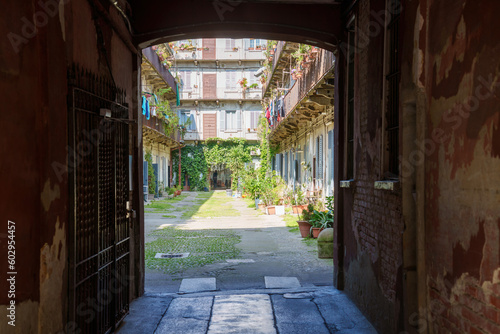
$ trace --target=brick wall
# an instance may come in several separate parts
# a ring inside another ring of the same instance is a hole
[[[357,22],[357,43],[355,54],[355,107],[354,128],[355,138],[354,187],[349,189],[341,189],[344,195],[344,234],[346,251],[344,268],[345,272],[345,290],[381,333],[393,333],[399,331],[398,323],[401,316],[402,284],[402,237],[403,227],[401,190],[378,190],[374,189],[374,183],[383,179],[382,138],[383,131],[382,124],[383,113],[381,103],[383,91],[382,86],[384,75],[382,71],[383,47],[383,33],[370,35],[371,11],[383,8],[384,1],[361,0],[354,10]]]

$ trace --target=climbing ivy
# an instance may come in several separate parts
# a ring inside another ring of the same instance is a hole
[[[183,175],[188,175],[190,184],[193,190],[201,190],[208,186],[207,175],[209,170],[226,168],[231,169],[233,180],[237,180],[242,174],[246,163],[253,161],[250,152],[258,147],[256,144],[249,144],[246,140],[239,138],[231,138],[226,140],[219,138],[210,138],[205,141],[205,143],[196,145],[187,145],[181,149],[181,171]],[[173,154],[173,161],[174,165],[178,166],[178,153],[176,150]],[[235,187],[237,182],[232,182]]]
[[[152,155],[151,151],[147,151],[145,155],[145,160],[147,161],[148,165],[148,192],[151,194],[155,194],[156,186],[156,176],[155,176],[153,167],[152,162]]]

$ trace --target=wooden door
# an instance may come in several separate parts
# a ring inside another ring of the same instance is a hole
[[[212,137],[217,137],[216,124],[216,114],[204,114],[203,117],[203,139],[214,138]]]

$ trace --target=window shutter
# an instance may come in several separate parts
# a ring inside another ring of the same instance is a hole
[[[283,177],[285,181],[287,181],[288,175],[288,152],[285,152],[284,155],[284,170]]]
[[[236,118],[237,126],[237,130],[240,131],[242,130],[242,119],[241,115],[242,111],[241,110],[237,110],[236,112],[237,120]]]
[[[301,162],[301,154],[299,153],[297,154],[298,168],[298,174],[297,179],[300,183],[301,181],[301,171],[302,167]]]
[[[223,110],[219,111],[219,121],[220,131],[225,131],[225,111],[221,111]]]
[[[190,130],[192,130],[196,131],[197,127],[196,129],[195,115],[193,111],[192,112],[190,115],[191,124],[190,125]]]
[[[323,154],[323,135],[320,135],[319,138],[319,176],[320,179],[323,179],[323,167],[324,163]]]

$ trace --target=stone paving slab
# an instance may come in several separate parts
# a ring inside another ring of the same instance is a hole
[[[198,298],[176,298],[170,305],[167,312],[159,324],[155,334],[171,334],[175,333],[184,334],[205,334],[207,330],[210,319],[211,311],[213,303],[213,297],[202,297]],[[138,332],[137,333],[146,334],[149,332]]]
[[[212,312],[212,317],[209,328],[208,334],[238,334],[242,333],[255,334],[276,334],[276,330],[274,326],[274,320],[270,297],[267,295],[244,295],[216,296],[215,299]]]
[[[212,291],[216,290],[216,278],[192,278],[188,279],[183,279],[180,286],[179,291],[183,293],[197,292],[206,291]]]
[[[143,297],[133,301],[130,306],[129,314],[123,321],[119,329],[120,334],[153,333],[158,325],[170,304],[173,298],[171,297]]]
[[[325,322],[318,309],[315,303],[309,299],[287,299],[280,295],[272,295],[272,301],[276,319],[276,324],[279,333],[284,334],[330,334],[330,330],[326,327]]]
[[[315,298],[314,301],[317,305],[328,326],[332,332],[339,333],[348,334],[377,334],[377,332],[370,323],[353,303],[349,299],[345,294],[338,294],[333,296],[324,296]]]
[[[278,288],[297,288],[302,286],[297,278],[298,277],[282,277],[266,276],[264,277],[265,281],[265,287],[269,289]]]

